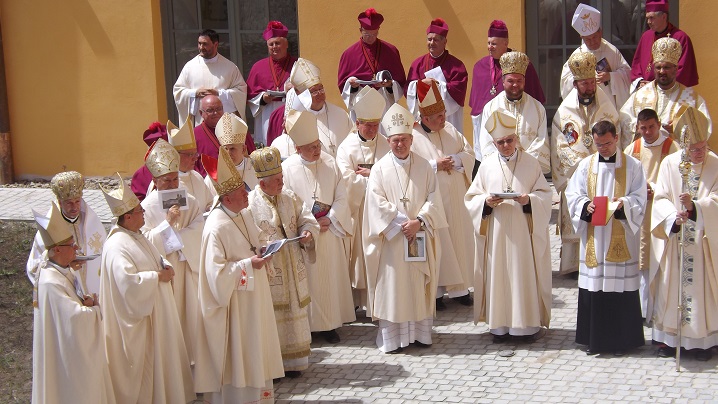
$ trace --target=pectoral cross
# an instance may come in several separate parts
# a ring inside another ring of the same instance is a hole
[[[313,200],[316,201],[318,199],[315,193],[312,197]]]
[[[407,208],[407,204],[410,200],[406,197],[405,196],[401,198],[400,200],[404,205],[405,210]]]
[[[329,148],[330,148],[333,155],[336,155],[336,146],[334,144],[330,144]]]
[[[510,186],[506,188],[505,192],[508,193],[512,193],[515,191],[511,188],[513,187],[510,187]]]

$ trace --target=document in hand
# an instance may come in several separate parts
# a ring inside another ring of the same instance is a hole
[[[595,207],[594,211],[592,215],[592,219],[591,224],[594,226],[605,226],[613,215],[619,205],[619,201],[615,201],[609,202],[609,201],[607,196],[596,196],[593,200]]]
[[[265,258],[277,252],[286,244],[296,242],[300,240],[304,236],[297,236],[299,237],[276,240],[268,244],[264,249],[262,253],[262,258]]]

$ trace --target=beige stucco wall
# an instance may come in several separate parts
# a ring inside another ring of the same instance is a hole
[[[142,133],[153,120],[167,120],[164,84],[161,26],[158,0],[129,0],[117,1],[95,0],[0,1],[0,17],[5,57],[14,166],[14,171],[17,177],[51,176],[65,167],[93,176],[106,176],[118,171],[129,176],[141,164],[146,147],[141,140]]]

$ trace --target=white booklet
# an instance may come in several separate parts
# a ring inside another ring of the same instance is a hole
[[[263,259],[279,251],[285,244],[290,243],[296,242],[303,238],[303,236],[297,236],[299,237],[277,240],[273,241],[266,246],[263,250],[261,254]]]
[[[404,236],[404,260],[408,262],[415,261],[427,261],[426,252],[426,234],[423,230],[416,233],[415,238],[413,242],[409,243],[407,238]]]

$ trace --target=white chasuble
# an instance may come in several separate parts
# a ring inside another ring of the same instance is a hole
[[[81,203],[80,213],[76,221],[67,223],[75,241],[78,246],[77,255],[92,256],[101,254],[104,243],[107,237],[107,233],[104,226],[95,212],[83,199]],[[76,272],[79,276],[84,290],[89,294],[95,293],[99,295],[100,275],[100,257],[87,261],[86,260]],[[38,267],[46,260],[42,257],[46,250],[41,237],[37,232],[27,261],[26,270],[34,289],[36,289]],[[60,206],[56,201],[52,201],[57,205],[60,211]]]
[[[317,126],[319,134],[319,139],[322,146],[322,150],[335,158],[339,146],[354,128],[354,125],[346,111],[339,107],[326,101],[325,104],[319,111],[308,109],[317,119]]]
[[[645,211],[646,199],[646,182],[642,167],[637,160],[624,154],[619,150],[616,154],[616,163],[599,162],[599,154],[593,154],[580,162],[565,191],[569,212],[575,231],[581,238],[579,277],[578,286],[589,291],[620,292],[638,290],[640,282],[638,266],[640,248],[640,229]],[[584,206],[589,200],[589,188],[594,188],[595,196],[607,196],[610,202],[614,196],[621,198],[626,220],[611,217],[606,226],[594,226],[581,219]],[[608,258],[609,248],[613,246],[627,255],[619,260]],[[586,252],[588,242],[592,242],[594,253],[590,257],[587,265]],[[621,166],[625,164],[625,178],[619,178],[617,173],[621,171]],[[620,193],[616,186],[618,182],[624,182],[624,192]],[[613,226],[621,226],[614,233]],[[622,231],[624,237],[616,236]]]
[[[439,229],[447,227],[446,220],[435,173],[427,160],[412,152],[402,162],[390,152],[373,166],[368,182],[364,210],[364,221],[363,232],[366,263],[368,293],[367,314],[373,318],[398,323],[432,319],[435,311],[435,296],[438,281],[436,267],[441,258],[441,246],[434,233]],[[421,217],[426,225],[426,261],[404,261],[404,236],[397,228],[402,222]]]
[[[551,290],[552,280],[548,228],[551,215],[552,193],[536,158],[518,150],[508,162],[497,154],[483,161],[474,180],[465,197],[465,202],[471,215],[475,232],[476,246],[474,322],[485,321],[490,329],[510,328],[513,335],[524,335],[517,330],[549,326],[551,315]],[[486,206],[485,201],[491,194],[505,192],[508,183],[515,193],[529,195],[531,213],[525,213],[522,205],[512,200],[504,200],[484,217]]]
[[[203,178],[198,172],[193,169],[187,172],[178,172],[179,176],[180,186],[186,189],[189,195],[192,195],[203,212],[207,211],[211,205],[214,195],[211,190],[214,190],[213,186],[208,187]]]
[[[559,272],[563,274],[578,271],[579,261],[579,235],[574,232],[565,197],[565,189],[579,162],[586,157],[596,152],[591,129],[595,123],[605,120],[614,124],[619,132],[620,128],[618,112],[609,98],[601,89],[597,87],[595,99],[589,106],[584,106],[579,103],[577,90],[573,89],[560,105],[552,121],[551,152],[551,165],[552,179],[560,200],[557,230],[561,236],[561,258]],[[631,142],[631,137],[620,138],[623,147]]]
[[[162,203],[159,197],[159,191],[153,189],[141,203],[144,210],[145,223],[141,230],[144,235],[171,264],[175,272],[175,276],[173,280],[173,293],[181,323],[190,361],[194,361],[194,346],[196,342],[196,332],[199,319],[198,303],[199,255],[201,236],[204,223],[204,208],[200,208],[195,199],[191,195],[187,196],[188,210],[180,210],[180,217],[175,226],[170,226],[166,219],[167,209],[162,208]],[[167,243],[170,232],[183,244],[180,249]]]
[[[272,394],[272,379],[284,376],[279,338],[268,279],[265,273],[271,262],[264,268],[254,269],[251,264],[251,258],[259,252],[259,230],[245,209],[237,215],[220,206],[211,211],[202,233],[199,290],[199,304],[203,318],[199,324],[195,373],[195,391],[200,392],[215,392],[211,402],[225,402],[234,389],[256,391],[267,390]],[[222,401],[216,401],[221,396]]]
[[[449,227],[437,230],[437,236],[441,241],[442,255],[437,267],[439,286],[446,286],[448,291],[459,291],[466,290],[473,284],[474,252],[473,230],[469,213],[464,203],[464,196],[470,184],[475,160],[475,153],[462,134],[447,122],[439,132],[428,132],[420,125],[414,126],[412,151],[429,161],[436,174],[445,214]],[[455,164],[451,172],[436,170],[436,161],[451,156]]]
[[[390,149],[387,140],[377,133],[374,139],[362,139],[357,131],[353,131],[341,144],[337,152],[336,163],[344,179],[347,190],[347,198],[351,214],[354,219],[354,226],[349,257],[350,278],[352,287],[357,295],[355,299],[357,305],[366,306],[366,279],[365,256],[362,233],[363,223],[364,201],[367,186],[368,178],[356,172],[361,167],[370,168],[380,159],[388,153]]]
[[[312,332],[333,330],[356,319],[349,275],[348,243],[354,230],[354,226],[349,208],[345,183],[332,157],[322,150],[319,160],[315,162],[308,162],[299,155],[294,155],[283,162],[284,186],[293,191],[303,202],[305,207],[318,218],[326,216],[330,221],[329,229],[320,233],[315,243],[316,260],[313,270],[308,275],[311,302],[309,306],[310,328]]]
[[[661,125],[672,125],[681,111],[681,106],[687,105],[695,108],[702,112],[708,120],[709,124],[707,137],[711,137],[712,127],[710,115],[703,97],[697,93],[693,87],[688,88],[675,81],[673,88],[664,91],[654,80],[631,94],[626,102],[620,109],[620,118],[622,131],[635,135],[638,114],[644,109],[649,108],[654,110],[658,115]],[[661,132],[678,140],[680,134],[670,134],[662,127]]]
[[[514,101],[508,100],[506,93],[502,91],[484,106],[481,116],[488,117],[498,110],[505,110],[517,119],[517,134],[521,148],[536,158],[541,165],[542,171],[546,174],[550,172],[550,155],[547,131],[546,113],[543,105],[527,93],[523,93],[521,99]],[[496,151],[492,137],[482,124],[479,136],[479,146],[480,154],[475,157],[480,161]]]
[[[105,355],[105,346],[103,325],[99,306],[87,307],[83,305],[76,293],[77,272],[56,265],[44,259],[38,266],[38,286],[37,305],[34,311],[32,403],[116,403]]]
[[[198,125],[202,120],[199,110],[201,98],[196,97],[197,90],[201,88],[216,89],[223,106],[224,112],[229,113],[237,111],[241,117],[245,119],[245,109],[247,98],[247,85],[238,67],[231,61],[218,53],[213,59],[205,59],[199,54],[185,64],[173,88],[174,97],[178,112],[180,123],[184,123],[189,115],[195,116],[194,126]]]
[[[287,244],[279,251],[273,255],[271,268],[266,271],[268,276],[282,352],[285,371],[307,369],[311,339],[307,309],[311,299],[307,277],[314,265],[314,244],[301,249],[299,242]],[[278,196],[269,196],[257,185],[249,195],[249,212],[260,231],[260,244],[265,245],[272,241],[296,237],[306,231],[310,231],[316,243],[319,233],[319,226],[311,212],[291,190],[285,188]]]
[[[158,272],[163,270],[161,253],[140,233],[132,232],[117,225],[111,229],[102,254],[100,303],[103,319],[107,358],[117,403],[185,403],[195,398],[189,359],[171,283],[159,281]]]
[[[672,347],[680,346],[689,349],[709,349],[718,344],[718,222],[718,156],[708,151],[704,164],[693,164],[688,179],[688,190],[693,196],[696,218],[683,225],[686,237],[685,248],[682,304],[684,308],[681,342],[677,337],[678,284],[680,277],[679,233],[673,233],[671,229],[675,222],[678,207],[683,210],[678,198],[682,191],[682,179],[678,168],[682,153],[676,152],[665,158],[661,164],[656,186],[651,224],[653,238],[652,253],[656,258],[650,270],[650,290],[653,302],[651,317],[654,321],[653,338]]]

